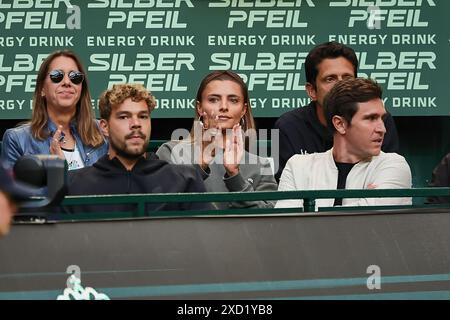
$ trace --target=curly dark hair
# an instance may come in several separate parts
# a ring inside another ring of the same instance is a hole
[[[110,89],[104,91],[100,97],[99,105],[100,113],[101,118],[107,120],[110,118],[111,114],[112,106],[121,104],[124,101],[129,98],[133,101],[137,102],[141,101],[145,101],[148,107],[149,112],[153,111],[156,105],[155,97],[141,84],[116,84]]]

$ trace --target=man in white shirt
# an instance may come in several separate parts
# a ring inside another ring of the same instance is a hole
[[[333,132],[333,148],[325,152],[300,155],[295,155],[289,159],[282,173],[278,190],[319,190],[342,189],[397,189],[410,188],[412,183],[411,172],[408,164],[403,157],[395,153],[385,153],[380,150],[386,130],[383,122],[386,112],[382,99],[382,88],[371,79],[352,78],[339,81],[325,97],[324,102],[324,114],[328,126]],[[343,199],[316,199],[316,207],[380,205],[396,205],[411,204],[411,198],[353,198]],[[303,200],[278,200],[276,207],[303,207]]]

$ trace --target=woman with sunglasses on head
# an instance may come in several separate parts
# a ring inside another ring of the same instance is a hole
[[[256,149],[256,132],[250,104],[247,86],[239,75],[231,71],[214,71],[206,76],[202,81],[197,92],[196,115],[190,136],[186,140],[165,142],[158,150],[157,154],[161,159],[177,164],[194,164],[203,176],[207,192],[227,192],[276,191],[278,186],[274,178],[269,160],[250,153],[249,150]],[[228,203],[224,202],[216,203],[217,208],[273,207],[274,203],[269,201],[236,201]],[[244,133],[248,138],[244,140]]]
[[[65,50],[52,53],[43,62],[38,72],[33,99],[33,109],[31,121],[6,131],[3,137],[3,141],[1,158],[8,166],[12,167],[18,158],[23,155],[36,154],[52,154],[66,159],[69,170],[76,169],[91,165],[107,152],[107,145],[99,129],[93,112],[87,79],[82,65],[79,59],[73,52]]]

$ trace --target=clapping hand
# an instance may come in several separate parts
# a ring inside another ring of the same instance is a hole
[[[205,170],[214,158],[216,153],[217,141],[218,143],[217,135],[220,130],[217,127],[217,117],[213,112],[210,116],[206,112],[202,112],[202,117],[203,121],[196,121],[194,125],[194,142],[195,146],[196,162]]]
[[[242,131],[240,124],[235,124],[231,130],[226,130],[225,142],[225,146],[223,160],[225,169],[228,175],[229,176],[233,176],[239,173],[239,166],[244,153],[244,145]]]
[[[51,140],[50,147],[50,154],[55,155],[64,160],[65,158],[63,152],[61,148],[61,144],[64,140],[64,134],[62,130],[62,126],[60,125],[54,134]]]

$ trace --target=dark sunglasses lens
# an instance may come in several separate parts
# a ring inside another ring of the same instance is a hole
[[[84,79],[84,74],[80,72],[76,71],[71,71],[69,74],[69,78],[73,84],[80,84]]]
[[[52,82],[57,83],[61,82],[64,77],[64,73],[60,70],[54,70],[50,72],[49,75]]]

